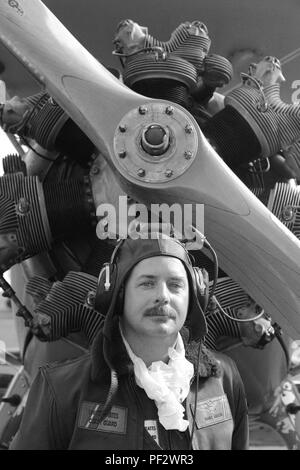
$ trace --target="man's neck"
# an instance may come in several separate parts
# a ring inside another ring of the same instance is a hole
[[[170,347],[174,347],[177,338],[177,334],[163,338],[159,337],[137,336],[133,334],[129,331],[127,331],[122,328],[122,332],[132,351],[136,356],[142,359],[145,363],[148,368],[153,362],[160,361],[167,363],[169,360],[168,350]]]

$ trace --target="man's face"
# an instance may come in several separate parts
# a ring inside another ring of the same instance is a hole
[[[132,271],[125,287],[125,293],[124,310],[121,319],[122,327],[125,334],[140,336],[159,337],[177,336],[178,331],[182,328],[186,318],[189,304],[189,288],[187,276],[184,266],[180,260],[175,258],[164,256],[158,256],[143,260],[136,265]]]

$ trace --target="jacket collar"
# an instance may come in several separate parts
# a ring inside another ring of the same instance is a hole
[[[103,382],[103,380],[109,380],[111,370],[115,371],[119,377],[128,374],[133,373],[133,364],[129,357],[122,339],[119,328],[119,320],[117,316],[112,317],[112,325],[110,338],[106,337],[101,330],[94,340],[91,351],[92,366],[91,373],[91,379],[95,382]],[[199,365],[198,372],[200,377],[205,378],[212,377],[216,377],[220,375],[220,367],[218,362],[212,353],[202,344],[200,344]],[[184,343],[186,355],[186,359],[190,361],[194,366],[194,370],[197,370],[199,343],[195,341],[189,342],[189,331],[184,326],[180,332]]]

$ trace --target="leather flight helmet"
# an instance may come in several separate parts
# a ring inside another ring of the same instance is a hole
[[[120,241],[113,254],[110,263],[105,264],[101,271],[98,284],[95,301],[95,308],[102,314],[106,316],[105,320],[103,333],[107,338],[111,338],[112,320],[113,316],[117,314],[122,314],[123,303],[120,304],[125,283],[132,269],[141,261],[148,258],[160,256],[167,256],[179,259],[183,264],[186,270],[188,278],[190,291],[190,296],[188,312],[185,325],[190,330],[190,340],[199,340],[203,338],[207,332],[207,327],[205,317],[202,309],[200,303],[201,290],[199,284],[199,268],[193,267],[191,259],[183,244],[176,239],[160,233],[155,234],[151,233],[151,238],[134,240],[130,238]]]

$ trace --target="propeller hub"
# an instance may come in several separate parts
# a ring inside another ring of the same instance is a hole
[[[197,155],[198,147],[198,135],[193,118],[188,112],[174,104],[170,105],[165,103],[152,100],[130,110],[117,125],[114,137],[114,150],[112,157],[117,168],[127,179],[131,178],[139,184],[156,183],[163,183],[177,178],[187,171],[193,163]],[[141,108],[147,112],[141,114]],[[187,133],[186,128],[192,131]]]
[[[147,126],[144,130],[142,134],[141,144],[144,150],[149,154],[153,156],[159,156],[165,153],[169,146],[170,142],[170,134],[167,128],[155,123],[154,123]]]

